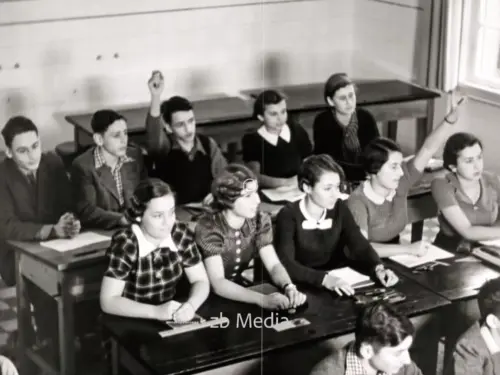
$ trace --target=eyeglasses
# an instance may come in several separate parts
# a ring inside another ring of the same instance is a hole
[[[258,183],[256,179],[246,179],[243,183],[243,188],[241,192],[241,196],[248,196],[258,190]]]

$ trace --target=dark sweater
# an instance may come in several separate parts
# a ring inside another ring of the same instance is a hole
[[[275,246],[278,254],[293,281],[307,283],[320,287],[326,273],[333,269],[348,265],[366,274],[372,273],[377,265],[381,263],[380,259],[368,241],[361,233],[346,205],[342,200],[338,200],[333,209],[327,211],[325,220],[332,219],[332,226],[328,229],[303,229],[302,224],[306,219],[300,209],[300,201],[291,203],[284,207],[278,214],[276,223]],[[345,245],[349,250],[349,259],[344,250]]]
[[[343,134],[345,126],[339,123],[332,109],[327,109],[316,116],[313,126],[314,150],[314,154],[327,154],[342,165],[346,174],[348,180],[360,180],[364,179],[364,173],[360,165],[355,165],[344,160],[342,153]],[[380,136],[376,121],[372,115],[364,109],[358,108],[356,111],[358,122],[358,137],[360,144],[362,150],[374,139]]]
[[[278,142],[276,146],[266,141],[257,131],[250,133],[244,135],[242,140],[243,156],[244,162],[258,162],[260,165],[260,173],[267,176],[278,178],[288,178],[296,176],[303,159],[312,153],[312,145],[307,133],[299,124],[289,125],[291,135],[290,142],[286,142],[282,138],[278,138]]]

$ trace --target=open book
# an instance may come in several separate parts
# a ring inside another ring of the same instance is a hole
[[[337,269],[328,272],[328,274],[339,278],[347,282],[354,288],[359,288],[368,286],[374,284],[374,283],[369,276],[360,273],[356,271],[349,267],[345,267]]]
[[[429,243],[419,241],[423,246],[428,246],[428,250],[425,255],[420,257],[413,255],[409,255],[405,254],[401,255],[397,255],[390,257],[390,259],[408,268],[412,268],[431,262],[442,259],[450,258],[455,255]],[[418,242],[411,245],[411,246],[415,246]]]

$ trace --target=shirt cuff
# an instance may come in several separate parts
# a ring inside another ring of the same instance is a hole
[[[52,225],[43,225],[42,227],[37,233],[35,237],[37,240],[42,241],[43,241],[56,236],[55,235],[54,226]]]

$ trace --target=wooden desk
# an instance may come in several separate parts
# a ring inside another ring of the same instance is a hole
[[[75,250],[62,253],[42,246],[36,242],[29,243],[25,242],[10,241],[9,243],[16,251],[17,308],[18,326],[19,363],[23,366],[28,366],[28,359],[48,374],[76,374],[76,369],[82,367],[82,363],[76,363],[75,352],[75,328],[78,323],[74,320],[76,303],[86,301],[95,301],[98,305],[98,297],[103,274],[107,266],[104,256],[104,249],[109,246],[109,241],[80,248]],[[30,281],[53,300],[57,307],[57,316],[47,315],[48,319],[57,319],[59,329],[57,335],[58,339],[59,357],[55,361],[49,358],[42,352],[35,351],[28,343],[27,335],[31,317],[29,302],[25,297],[25,285],[26,279]]]
[[[266,312],[255,306],[222,299],[212,294],[198,312],[205,317],[219,317],[221,313],[231,322],[227,328],[205,329],[169,337],[163,340],[159,337],[158,332],[166,328],[163,324],[156,322],[107,316],[104,320],[104,327],[112,337],[114,357],[113,367],[117,372],[119,359],[124,362],[139,373],[160,375],[167,374],[190,374],[202,372],[206,374],[236,374],[247,373],[253,369],[260,373],[262,356],[268,357],[269,361],[264,363],[265,373],[284,374],[306,373],[304,368],[315,363],[306,363],[307,350],[319,343],[330,340],[329,347],[340,347],[352,339],[357,309],[352,299],[346,297],[342,298],[324,290],[300,288],[307,293],[309,306],[307,310],[285,318],[292,319],[298,317],[307,319],[311,324],[306,326],[278,332],[270,328],[258,328],[238,325],[238,315],[244,319],[248,316],[265,318],[270,316],[279,321],[283,314]],[[410,280],[403,277],[397,288],[407,296],[407,300],[394,306],[401,312],[412,317],[415,321],[449,304],[447,300],[429,291]],[[297,367],[283,366],[291,362],[294,356],[288,354],[296,352],[301,364]],[[427,346],[432,346],[432,338],[427,336]],[[435,343],[437,352],[437,337]]]
[[[250,102],[241,99],[237,97],[221,97],[192,102],[199,133],[211,136],[218,140],[222,139],[225,143],[232,140],[239,141],[246,128],[256,127],[252,118],[252,107]],[[139,107],[115,109],[126,118],[129,132],[130,140],[142,145],[146,145],[145,136],[145,122],[149,108],[149,104],[138,106]],[[74,125],[74,139],[78,147],[81,148],[93,143],[92,137],[91,120],[93,113],[84,113],[82,114],[68,115],[64,117],[70,124]],[[233,127],[238,123],[237,130]]]
[[[394,140],[396,140],[398,120],[414,118],[418,119],[416,142],[416,149],[419,149],[432,129],[434,118],[434,99],[440,96],[439,93],[399,80],[373,80],[356,82],[358,88],[357,95],[357,105],[370,111],[377,121],[388,122],[388,132],[387,136]],[[287,107],[290,113],[307,113],[314,112],[313,116],[327,107],[324,97],[324,82],[299,85],[288,85],[274,88],[283,92],[287,97]],[[249,95],[255,98],[263,89],[245,90],[243,94]]]

